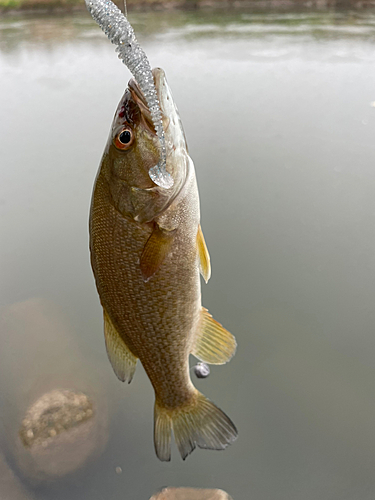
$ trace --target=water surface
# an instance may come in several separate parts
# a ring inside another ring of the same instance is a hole
[[[212,260],[213,276],[203,291],[204,306],[238,338],[238,353],[228,366],[212,368],[210,377],[193,383],[230,415],[239,428],[239,440],[224,452],[196,451],[183,463],[174,447],[171,464],[159,463],[154,454],[152,438],[153,396],[149,381],[139,365],[132,385],[118,383],[107,360],[103,341],[101,312],[89,264],[87,222],[92,186],[115,109],[130,75],[89,15],[3,18],[0,22],[1,288],[1,305],[13,319],[22,312],[22,328],[16,319],[7,321],[1,331],[1,409],[4,441],[26,403],[38,395],[39,385],[55,379],[69,388],[74,383],[103,400],[108,416],[108,445],[83,468],[56,484],[33,485],[24,478],[8,440],[2,451],[8,470],[0,475],[0,485],[29,499],[147,499],[162,486],[221,487],[236,499],[279,500],[373,500],[375,488],[375,384],[375,305],[375,15],[370,12],[252,12],[224,11],[137,13],[129,17],[153,66],[161,66],[166,72],[185,127],[191,156],[195,162],[201,197],[202,224]],[[46,316],[44,337],[38,326]],[[15,343],[16,325],[20,336]]]

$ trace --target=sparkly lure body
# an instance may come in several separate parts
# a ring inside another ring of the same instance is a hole
[[[85,0],[88,9],[93,18],[98,24],[113,44],[117,45],[118,56],[129,69],[140,86],[150,112],[153,124],[160,142],[160,157],[156,165],[150,167],[149,172],[150,178],[158,185],[167,189],[172,187],[173,183],[173,179],[166,169],[166,150],[164,132],[161,119],[160,108],[154,84],[150,65],[146,55],[140,46],[137,41],[132,27],[126,18],[111,0]]]
[[[142,363],[155,391],[155,405],[154,440],[157,456],[162,460],[170,460],[171,430],[183,459],[197,446],[210,449],[222,449],[236,439],[237,431],[230,419],[194,387],[190,379],[189,355],[194,354],[202,363],[223,364],[233,356],[236,346],[235,338],[212,318],[208,311],[201,306],[200,271],[207,282],[210,276],[210,262],[200,225],[199,200],[193,163],[188,154],[181,122],[163,71],[157,68],[153,73],[161,109],[166,139],[167,167],[174,180],[173,189],[164,189],[151,181],[148,171],[158,155],[158,141],[146,101],[138,84],[132,79],[115,113],[112,128],[95,184],[90,215],[90,245],[92,266],[104,314],[104,327],[107,352],[117,377],[123,381],[132,379],[138,358]]]

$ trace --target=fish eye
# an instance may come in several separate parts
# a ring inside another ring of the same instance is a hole
[[[125,126],[117,133],[114,139],[114,144],[117,149],[121,150],[125,150],[129,149],[132,144],[134,140],[134,134],[130,126]]]

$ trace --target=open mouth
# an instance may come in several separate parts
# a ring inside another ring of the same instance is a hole
[[[151,115],[148,109],[146,100],[138,84],[134,78],[133,78],[129,81],[128,86],[131,92],[133,98],[140,108],[142,112],[142,114],[144,113],[148,114],[151,119]]]
[[[133,99],[139,107],[142,116],[147,127],[151,132],[156,133],[150,112],[145,98],[138,84],[134,78],[129,81],[128,86],[130,91]],[[165,133],[169,124],[169,118],[164,114],[163,105],[160,94],[161,72],[163,71],[158,68],[154,68],[152,71],[154,78],[155,86],[160,107],[164,131]]]

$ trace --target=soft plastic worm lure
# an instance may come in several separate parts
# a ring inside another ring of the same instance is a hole
[[[150,64],[146,55],[136,39],[134,31],[127,19],[111,0],[85,0],[87,8],[93,18],[108,37],[113,44],[117,45],[118,56],[128,68],[138,83],[146,100],[161,147],[160,161],[153,167],[149,169],[149,175],[152,181],[159,186],[167,189],[173,186],[173,179],[166,169],[166,151],[165,140],[161,117],[161,113],[153,78]]]

